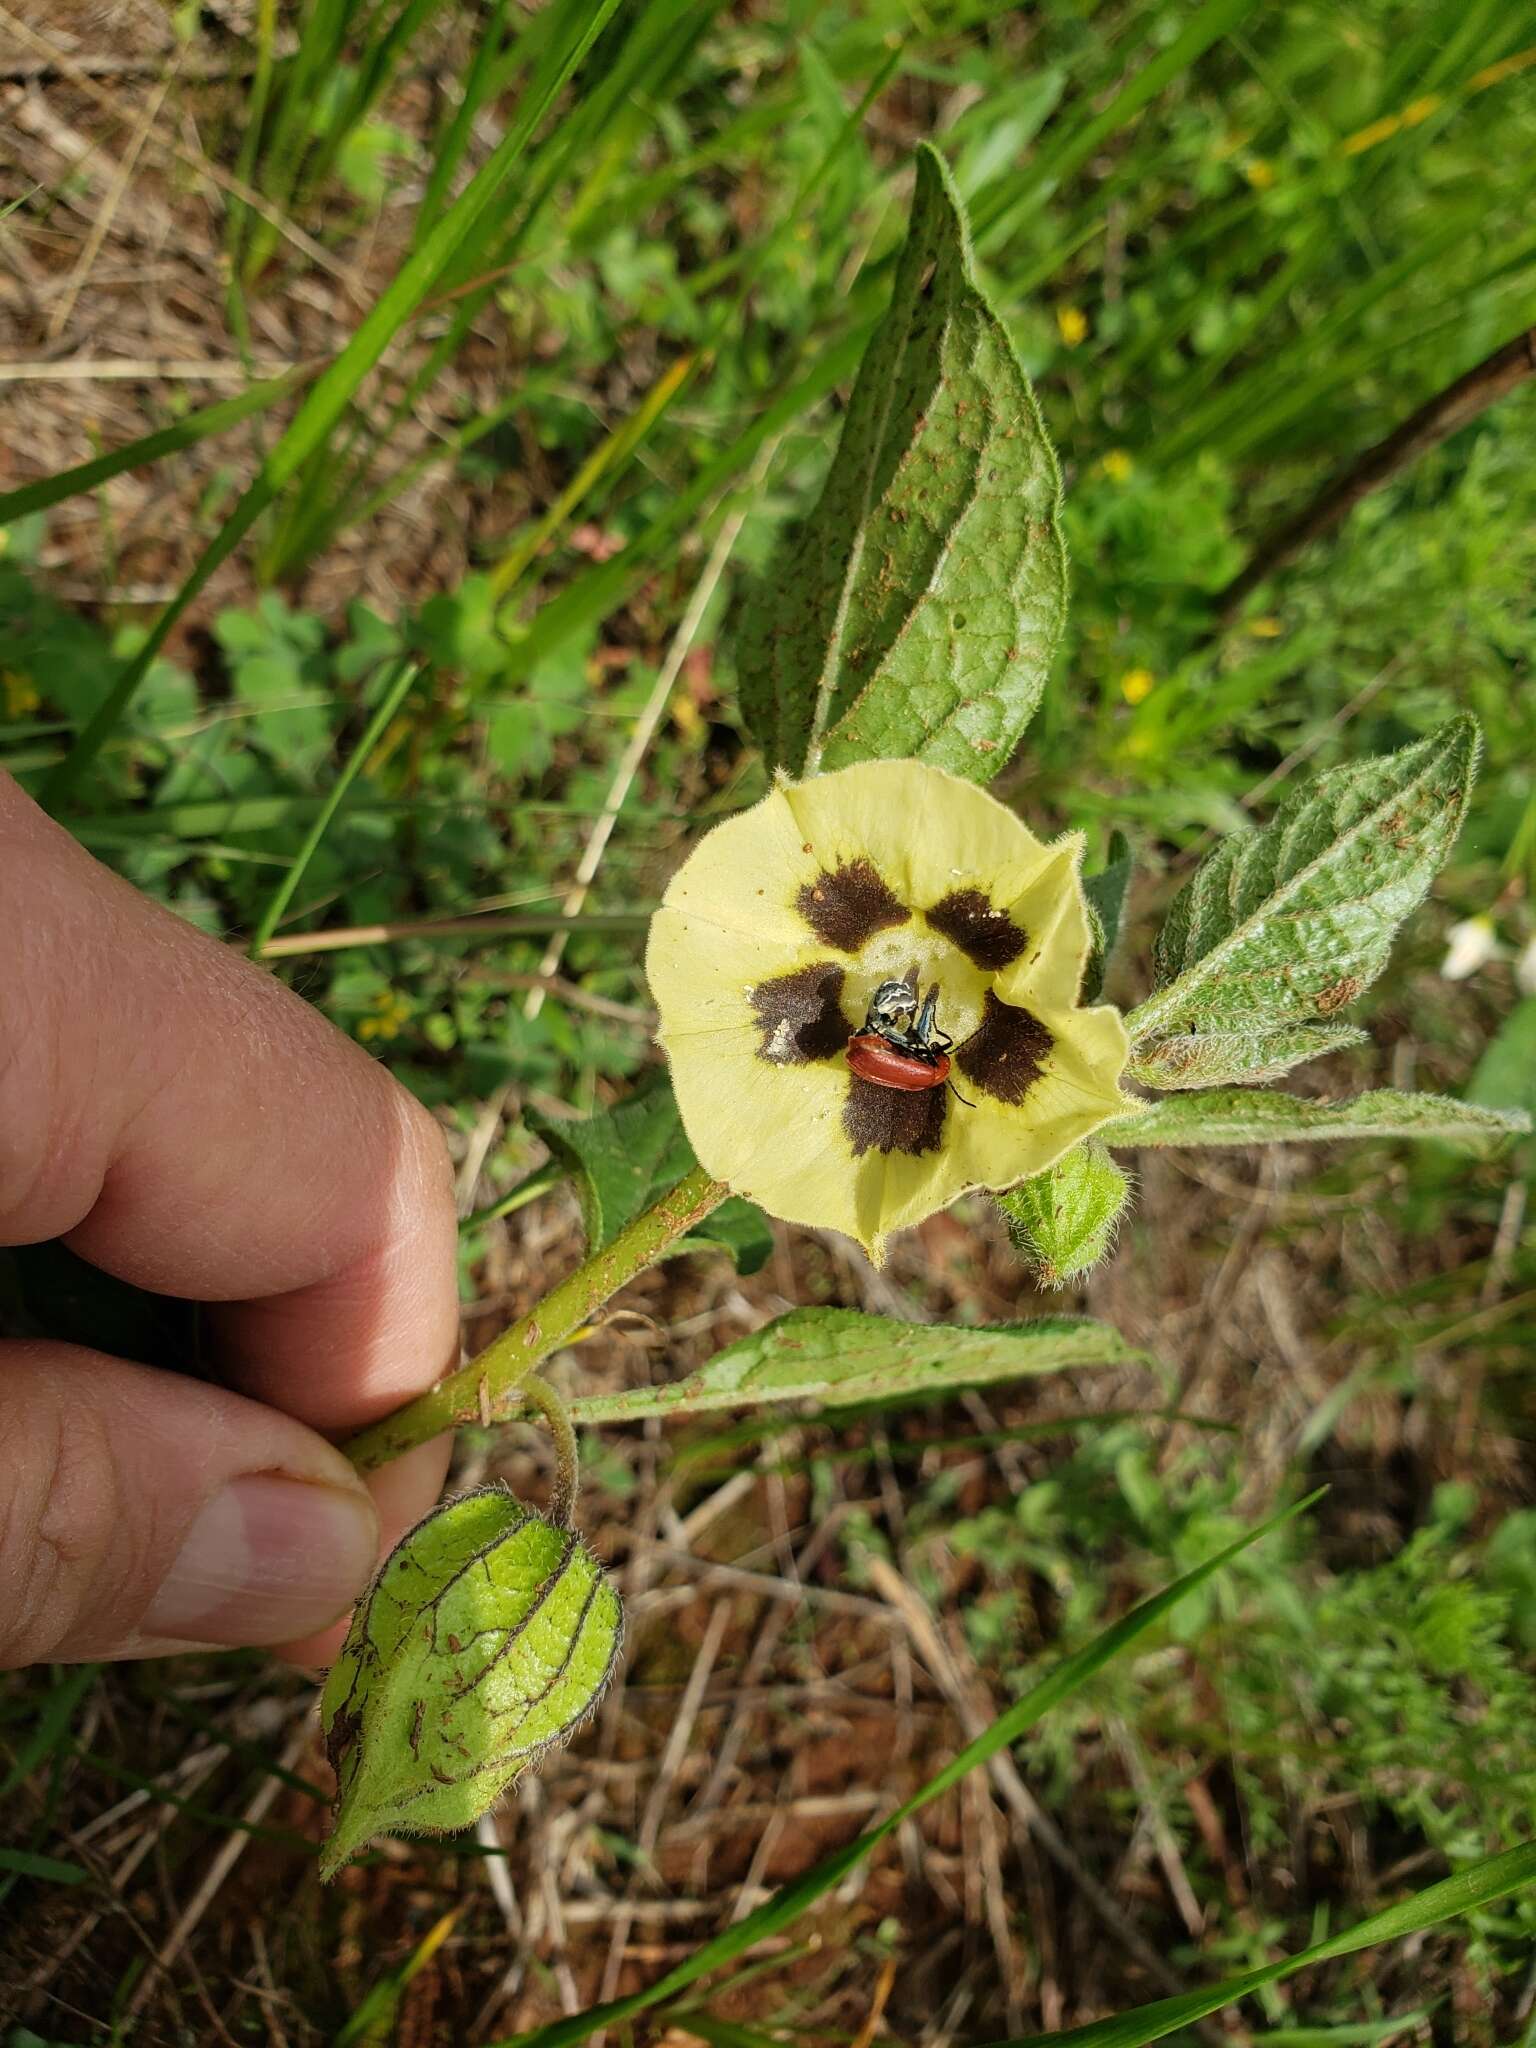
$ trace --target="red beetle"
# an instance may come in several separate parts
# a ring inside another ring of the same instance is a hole
[[[851,1037],[846,1048],[848,1064],[853,1073],[865,1081],[905,1092],[916,1092],[945,1085],[951,1068],[950,1051],[954,1041],[936,1026],[938,987],[935,983],[918,1010],[914,970],[908,980],[882,982],[871,997],[863,1029]]]
[[[877,1031],[865,1031],[854,1035],[846,1045],[849,1068],[862,1079],[898,1090],[915,1092],[943,1085],[947,1078],[951,1062],[947,1053],[902,1050]]]

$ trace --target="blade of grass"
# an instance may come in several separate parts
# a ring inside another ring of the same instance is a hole
[[[0,1846],[0,1870],[16,1877],[66,1885],[73,1885],[88,1881],[89,1873],[82,1866],[43,1854]]]
[[[256,65],[250,99],[242,114],[244,125],[236,167],[238,179],[247,187],[254,184],[261,137],[265,128],[275,70],[276,0],[258,0],[256,27]],[[227,270],[226,305],[230,324],[243,355],[250,356],[252,338],[242,272],[243,243],[250,215],[242,200],[232,199],[226,216],[225,259]]]
[[[273,891],[251,937],[249,949],[252,959],[260,959],[289,905],[348,789],[387,731],[421,672],[419,664],[404,660],[386,686],[369,723],[326,796],[289,869]]]
[[[573,920],[556,914],[507,917],[492,915],[387,924],[295,934],[271,939],[263,948],[262,957],[270,959],[403,941],[420,942],[486,936],[545,937],[555,932],[641,934],[649,927],[649,912],[632,913],[592,913]]]
[[[68,1736],[70,1722],[77,1706],[97,1677],[100,1666],[82,1665],[70,1671],[45,1697],[30,1733],[21,1744],[0,1786],[0,1801],[7,1799],[21,1784]]]
[[[762,271],[789,238],[798,233],[815,194],[857,136],[866,115],[900,62],[902,46],[889,53],[771,233],[734,253],[714,281],[716,286],[729,274],[737,274],[737,288],[730,298],[714,288],[705,331],[695,347],[660,376],[635,411],[592,451],[554,505],[516,540],[494,572],[497,595],[505,597],[540,551],[576,513],[603,479],[622,471],[703,364],[712,358],[724,335],[741,327],[747,301]],[[370,433],[370,446],[376,448],[453,353],[516,251],[522,246],[545,199],[555,189],[568,164],[580,158],[577,135],[549,171],[526,214],[498,254],[496,267],[458,310],[453,324],[390,414],[382,433]],[[654,71],[669,72],[718,10],[717,0],[701,5],[685,5],[671,40],[643,48],[623,76],[639,75],[647,100],[659,96]],[[349,502],[349,494],[373,457],[365,452],[360,465],[320,519],[309,518],[283,538],[281,560],[290,563],[363,516],[364,509]],[[405,484],[406,471],[369,496],[366,509],[374,509]],[[611,80],[606,105],[619,103]],[[595,134],[604,133],[605,122],[588,122]],[[649,59],[652,70],[637,69],[640,56]],[[689,286],[697,295],[702,288],[695,278]],[[640,84],[628,96],[642,96]]]
[[[554,536],[602,478],[623,463],[640,444],[689,379],[698,363],[697,353],[689,352],[676,359],[651,387],[637,407],[612,434],[600,442],[542,516],[529,526],[489,572],[488,582],[496,599],[503,600],[548,540]]]
[[[394,2038],[401,1998],[410,1983],[428,1964],[451,1933],[465,1908],[455,1907],[436,1921],[404,1962],[371,1988],[335,2037],[334,2048],[361,2048],[361,2044],[385,2044]]]
[[[1080,1650],[1067,1658],[883,1821],[825,1859],[644,1990],[493,2044],[493,2048],[574,2048],[597,2030],[656,2007],[790,1924],[909,1819],[1003,1749],[1010,1746],[1196,1588],[1234,1558],[1312,1504],[1320,1495],[1315,1493],[1253,1529],[1133,1609]]]
[[[281,490],[328,439],[361,384],[399,330],[423,300],[517,165],[535,130],[617,6],[617,0],[588,0],[570,10],[575,19],[550,61],[528,89],[512,125],[487,162],[392,279],[339,356],[322,375],[250,487],[84,729],[70,754],[44,785],[43,802],[54,809],[69,797],[107,738],[115,730],[175,624]]]
[[[289,209],[302,160],[310,144],[310,127],[326,81],[337,65],[353,8],[352,0],[312,0],[301,12],[298,45],[282,66],[281,89],[258,169],[260,186],[267,198],[286,214]],[[276,247],[270,222],[261,222],[252,230],[243,264],[247,284],[259,274]]]
[[[651,523],[617,555],[575,579],[538,611],[523,638],[513,645],[510,675],[523,674],[614,606],[636,582],[649,573],[669,545],[717,494],[723,493],[769,438],[782,432],[805,411],[825,397],[858,366],[873,323],[860,326],[830,346],[810,372],[778,396],[722,453],[706,464]],[[729,509],[722,503],[715,511],[723,518]]]
[[[649,79],[648,69],[673,20],[698,5],[698,0],[666,0],[640,13],[610,62],[609,38],[594,53],[594,68],[599,74],[587,95],[533,153],[525,182],[530,194],[506,223],[488,216],[477,233],[467,239],[442,277],[443,295],[463,293],[442,333],[380,419],[358,420],[341,456],[347,472],[339,487],[330,488],[319,464],[314,465],[304,493],[314,501],[294,508],[263,560],[267,575],[280,576],[327,545],[354,520],[357,495],[366,489],[378,451],[389,446],[396,431],[456,355],[528,237],[541,210],[570,165],[615,114],[626,94],[643,91]],[[520,63],[526,47],[544,34],[545,15],[536,13],[485,87],[485,100],[495,99],[508,66]],[[705,0],[704,13],[716,13],[721,0]]]
[[[1194,1992],[1154,2002],[1131,2011],[1073,2029],[992,2044],[992,2048],[1139,2048],[1225,2008],[1253,1991],[1282,1980],[1307,1967],[1388,1942],[1399,1941],[1476,1910],[1536,1882],[1536,1844],[1529,1844],[1482,1860],[1331,1937],[1297,1953]]]
[[[1003,238],[1140,111],[1252,11],[1258,0],[1206,0],[1171,44],[1131,77],[1101,112],[1083,122],[1056,122],[1047,133],[1046,148],[1022,185],[1010,190],[1011,180],[1002,180],[978,197],[971,210],[972,232],[978,244]]]
[[[408,0],[392,23],[380,33],[375,22],[368,24],[358,39],[367,55],[358,67],[347,97],[304,166],[298,188],[300,201],[313,196],[331,172],[347,139],[368,117],[389,85],[413,40],[426,28],[444,0]]]
[[[300,365],[278,377],[253,384],[236,397],[199,409],[173,424],[92,459],[0,495],[0,526],[94,489],[124,472],[144,467],[202,441],[280,402],[317,373],[321,364]]]
[[[418,244],[441,211],[466,150],[475,122],[487,101],[506,36],[506,20],[510,0],[494,0],[476,41],[471,63],[462,84],[459,102],[437,143],[431,168],[413,228],[413,243]]]

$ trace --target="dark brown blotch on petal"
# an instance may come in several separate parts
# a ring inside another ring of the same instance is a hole
[[[749,997],[763,1035],[758,1056],[774,1064],[801,1064],[832,1057],[845,1047],[851,1029],[842,1012],[841,997],[845,976],[843,968],[828,961],[758,984]]]
[[[1026,931],[1005,911],[995,908],[981,889],[969,888],[952,891],[924,913],[929,924],[962,951],[978,968],[996,973],[1021,956],[1029,943]]]
[[[822,873],[798,892],[795,906],[822,942],[849,953],[857,951],[878,932],[904,924],[911,914],[868,860],[858,859]]]
[[[1021,1103],[1040,1076],[1054,1040],[1049,1030],[1030,1011],[1003,1003],[989,990],[986,995],[982,1022],[956,1051],[954,1059],[964,1075],[989,1095],[1013,1107]]]
[[[898,1151],[917,1156],[939,1149],[942,1139],[947,1097],[944,1086],[911,1093],[892,1089],[850,1074],[849,1090],[843,1114],[843,1125],[856,1157],[873,1150],[883,1153]]]

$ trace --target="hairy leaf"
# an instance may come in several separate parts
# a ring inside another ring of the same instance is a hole
[[[1130,1181],[1101,1145],[1091,1140],[1075,1147],[1048,1170],[997,1196],[1015,1246],[1030,1262],[1043,1286],[1057,1289],[1090,1270],[1106,1256],[1131,1193]]]
[[[1465,715],[1393,755],[1329,770],[1279,808],[1268,827],[1223,839],[1175,899],[1157,946],[1157,990],[1129,1021],[1136,1042],[1191,1030],[1255,1030],[1334,1016],[1381,973],[1397,926],[1422,899],[1460,830],[1481,746],[1477,722]]]
[[[1084,877],[1082,886],[1089,906],[1093,945],[1084,971],[1080,1000],[1084,1005],[1096,1003],[1101,995],[1107,966],[1117,943],[1133,869],[1130,845],[1122,832],[1115,830],[1111,835],[1106,866],[1097,874]]]
[[[1060,476],[1030,387],[1008,334],[977,286],[961,205],[940,155],[920,149],[909,233],[896,273],[891,306],[864,357],[818,508],[751,596],[742,625],[740,688],[743,714],[771,765],[795,771],[838,768],[873,757],[916,757],[981,783],[1002,769],[1038,704],[1065,615],[1066,565],[1059,524]]]
[[[526,1121],[574,1177],[590,1254],[606,1248],[623,1228],[698,1164],[684,1134],[671,1086],[664,1080],[641,1090],[614,1107],[578,1122],[558,1121],[530,1113]],[[733,1196],[670,1248],[669,1256],[709,1249],[727,1249],[744,1275],[759,1270],[772,1252],[772,1236],[762,1212],[753,1204]]]
[[[591,1424],[809,1398],[826,1407],[901,1397],[919,1399],[935,1393],[1088,1365],[1137,1362],[1144,1356],[1107,1324],[1069,1316],[981,1328],[911,1325],[849,1309],[819,1308],[790,1312],[719,1353],[701,1369],[683,1380],[615,1395],[589,1397],[571,1403],[572,1419]]]
[[[355,1616],[323,1692],[321,1709],[327,1752],[339,1781],[334,1830],[322,1853],[321,1875],[329,1879],[373,1836],[382,1832],[443,1833],[471,1826],[543,1750],[567,1738],[600,1698],[617,1656],[623,1619],[617,1595],[578,1536],[531,1513],[501,1488],[486,1488],[442,1504],[393,1550]]]
[[[1438,1095],[1379,1090],[1336,1102],[1301,1098],[1280,1092],[1232,1089],[1174,1097],[1149,1105],[1146,1114],[1107,1124],[1100,1134],[1107,1143],[1129,1146],[1224,1146],[1395,1137],[1434,1139],[1483,1149],[1531,1128],[1523,1112],[1486,1108]]]
[[[1190,1032],[1158,1039],[1137,1048],[1127,1068],[1128,1079],[1164,1091],[1202,1088],[1237,1082],[1254,1083],[1275,1079],[1308,1060],[1365,1042],[1368,1034],[1353,1025],[1314,1022],[1261,1031]]]

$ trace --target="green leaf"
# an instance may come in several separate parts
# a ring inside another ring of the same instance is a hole
[[[533,1514],[501,1488],[485,1488],[439,1506],[397,1544],[359,1608],[321,1696],[326,1749],[339,1781],[335,1825],[321,1857],[321,1876],[331,1878],[371,1837],[382,1832],[441,1833],[470,1827],[544,1750],[568,1737],[599,1699],[617,1658],[623,1620],[617,1595],[578,1536]]]
[[[489,2048],[575,2048],[594,2032],[654,2008],[787,1927],[918,1812],[999,1753],[1020,1741],[1038,1722],[1235,1557],[1308,1506],[1315,1495],[1249,1531],[1107,1627],[1082,1649],[1063,1659],[1045,1677],[878,1824],[801,1875],[645,1989],[495,2043]]]
[[[1106,970],[1117,943],[1133,869],[1129,842],[1117,828],[1111,835],[1106,866],[1097,874],[1083,878],[1083,891],[1088,904],[1092,931],[1092,946],[1083,977],[1080,1000],[1084,1004],[1096,1003],[1101,995]]]
[[[683,1131],[671,1085],[663,1078],[597,1115],[575,1122],[550,1120],[530,1111],[526,1121],[575,1180],[589,1254],[607,1248],[624,1228],[698,1164]],[[761,1211],[751,1203],[733,1196],[669,1248],[668,1256],[722,1248],[729,1251],[743,1274],[758,1271],[772,1253],[773,1238]]]
[[[876,757],[918,757],[973,781],[986,782],[1005,765],[1039,701],[1066,612],[1066,561],[1059,523],[1060,475],[1030,387],[1006,330],[977,284],[961,206],[941,156],[921,148],[908,237],[897,268],[891,306],[864,355],[830,473],[816,511],[751,595],[741,626],[740,688],[743,713],[771,766],[829,770]]]
[[[994,2044],[992,2048],[1139,2048],[1218,2011],[1258,1989],[1287,1978],[1299,1970],[1373,1946],[1400,1941],[1502,1899],[1536,1881],[1536,1844],[1530,1844],[1484,1859],[1331,1937],[1299,1952],[1196,1991],[1153,2002],[1126,2013],[1067,2030]]]
[[[1397,926],[1422,899],[1458,835],[1482,744],[1476,721],[1465,715],[1396,754],[1330,770],[1279,808],[1267,828],[1229,836],[1214,849],[1174,901],[1156,950],[1157,990],[1128,1020],[1134,1042],[1192,1030],[1245,1031],[1332,1017],[1381,973]]]
[[[1091,1270],[1106,1256],[1131,1193],[1130,1181],[1100,1144],[1090,1141],[1076,1146],[1050,1169],[997,1196],[1016,1249],[1030,1261],[1042,1286],[1059,1288]]]
[[[1469,1102],[1485,1108],[1510,1110],[1528,1115],[1536,1114],[1536,995],[1525,997],[1508,1016],[1481,1057],[1465,1093]]]
[[[1188,1032],[1157,1039],[1136,1048],[1127,1069],[1128,1078],[1149,1087],[1166,1091],[1211,1087],[1233,1082],[1254,1083],[1275,1079],[1308,1060],[1366,1042],[1368,1034],[1353,1025],[1312,1022],[1265,1031]]]
[[[981,1328],[903,1323],[849,1309],[818,1308],[790,1312],[722,1351],[694,1374],[668,1384],[572,1402],[572,1419],[589,1424],[804,1399],[832,1407],[873,1400],[920,1399],[937,1393],[1090,1365],[1144,1362],[1145,1356],[1107,1324],[1066,1316]]]
[[[1530,1119],[1523,1112],[1485,1108],[1439,1095],[1407,1093],[1386,1089],[1335,1102],[1301,1098],[1281,1092],[1231,1089],[1169,1098],[1149,1106],[1145,1115],[1113,1121],[1099,1133],[1107,1143],[1125,1146],[1222,1146],[1400,1137],[1440,1140],[1481,1150],[1530,1129]]]
[[[82,1866],[43,1854],[0,1846],[0,1869],[23,1878],[69,1886],[87,1881],[90,1873]]]

